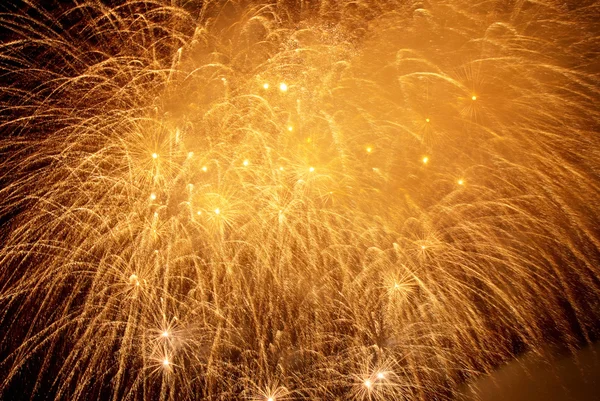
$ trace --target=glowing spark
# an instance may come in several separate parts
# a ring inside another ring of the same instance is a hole
[[[477,100],[477,96],[475,95],[474,95],[470,98],[474,101]]]
[[[203,212],[199,210],[195,213],[198,215],[201,215],[202,213]]]
[[[150,199],[152,200],[156,200],[157,199],[157,195],[155,193],[151,193],[150,195]]]
[[[189,154],[187,155],[188,159],[192,158],[194,156],[194,152],[191,151],[187,153]]]
[[[279,169],[281,171],[285,170],[284,169],[284,167],[280,166]]]
[[[380,372],[380,373],[377,374],[377,378],[380,379],[384,379],[385,377],[385,375],[384,374]]]
[[[264,89],[269,89],[269,84],[268,83],[264,83],[263,86]]]
[[[248,166],[249,165],[249,161],[248,160],[244,160],[243,163],[244,166]]]
[[[366,149],[367,153],[371,153],[373,149],[371,148],[373,147],[367,147]]]
[[[309,172],[314,172],[315,171],[314,167],[310,167],[309,170]]]
[[[214,211],[215,214],[219,215],[220,213],[220,208],[216,208]]]
[[[279,87],[280,91],[285,92],[289,89],[288,88],[287,84],[283,83],[280,83]]]
[[[161,337],[169,337],[169,333],[168,331],[164,331],[161,335],[163,336]]]
[[[370,389],[372,387],[372,383],[371,380],[368,379],[364,381],[364,385],[368,388]]]
[[[170,361],[166,358],[165,358],[162,363],[163,363],[164,366],[168,366],[170,365]]]
[[[158,154],[156,153],[152,153],[152,157],[153,159],[157,159],[158,158]]]
[[[427,164],[429,160],[430,159],[426,156],[422,158],[422,160],[423,164]]]
[[[204,166],[200,169],[204,172],[207,172],[207,168],[208,167]]]
[[[288,126],[287,130],[288,128],[288,131],[292,132],[290,131],[293,131],[293,127],[292,126]]]
[[[424,120],[428,123],[431,121],[429,120],[431,119],[427,118]]]
[[[464,185],[464,181],[463,179],[459,179],[457,182],[458,185]]]

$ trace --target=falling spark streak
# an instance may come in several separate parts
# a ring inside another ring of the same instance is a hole
[[[417,3],[398,0],[316,1],[80,1],[76,3],[2,2],[0,20],[0,399],[138,400],[453,400],[461,387],[523,353],[558,344],[572,350],[596,340],[600,327],[600,222],[599,81],[594,68],[599,62],[597,6],[548,1],[506,3],[500,0],[435,0]]]

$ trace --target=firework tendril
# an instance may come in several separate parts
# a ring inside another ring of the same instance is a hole
[[[45,2],[8,0],[0,9],[0,398],[60,400],[452,400],[463,385],[527,351],[536,353],[553,344],[574,350],[597,339],[600,316],[600,183],[599,6],[596,1],[372,0],[89,1]]]

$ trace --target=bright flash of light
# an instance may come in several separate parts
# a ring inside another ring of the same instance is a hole
[[[139,285],[139,283],[138,276],[135,274],[131,274],[129,278],[129,280],[130,284],[135,285]]]

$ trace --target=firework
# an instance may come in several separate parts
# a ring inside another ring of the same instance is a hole
[[[29,1],[2,4],[0,62],[0,306],[0,395],[9,399],[130,400],[410,400],[453,399],[460,386],[526,351],[537,352],[550,343],[573,349],[596,339],[600,309],[598,214],[600,153],[598,134],[598,5],[589,3],[474,1],[127,1],[114,2],[80,1],[43,7]]]

